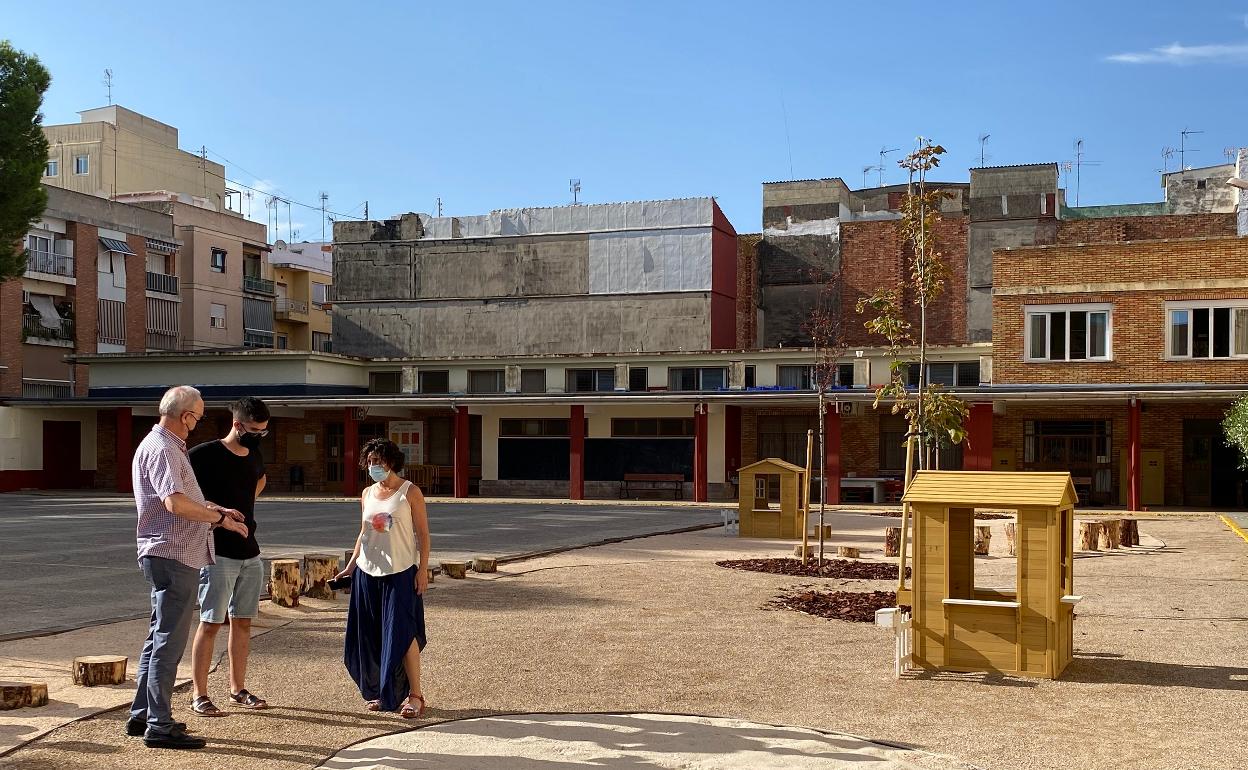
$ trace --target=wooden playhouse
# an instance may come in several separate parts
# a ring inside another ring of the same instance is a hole
[[[905,547],[902,551],[902,575],[897,603],[910,605],[912,634],[911,665],[920,668],[959,671],[989,671],[1044,678],[1057,678],[1073,657],[1073,610],[1080,597],[1073,595],[1073,511],[1077,498],[1070,473],[919,471],[903,498],[913,517],[913,585],[905,589]],[[973,544],[976,508],[1006,509],[1016,512],[1016,569],[1013,586],[991,585],[983,576],[977,581]]]
[[[802,536],[803,492],[805,481],[805,469],[777,458],[768,458],[739,469],[739,536],[765,538],[797,538]]]

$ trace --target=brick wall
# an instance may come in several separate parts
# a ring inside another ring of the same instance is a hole
[[[75,249],[75,271],[76,285],[70,288],[74,304],[74,316],[75,338],[74,353],[95,353],[97,349],[97,327],[98,311],[97,278],[98,229],[94,226],[72,221],[67,223],[66,237],[74,241]],[[88,389],[89,366],[78,364],[73,367],[75,383],[74,396],[86,397]]]
[[[0,283],[0,366],[6,367],[0,370],[0,396],[20,396],[22,392],[22,361],[23,321],[22,282],[19,278]]]
[[[143,353],[146,349],[146,239],[142,236],[131,234],[127,236],[127,243],[137,256],[126,258],[126,291],[125,330],[126,348],[128,353]]]
[[[745,234],[738,237],[736,304],[736,346],[740,349],[751,349],[755,347],[758,333],[757,322],[758,276],[757,259],[758,247],[762,238],[761,234]]]
[[[1058,222],[1057,241],[1058,245],[1126,242],[1131,241],[1207,237],[1235,236],[1236,232],[1235,214],[1231,213],[1210,213],[1206,214],[1145,216],[1141,217],[1113,217],[1079,220],[1062,220]]]
[[[1186,240],[1025,248],[997,252],[994,256],[994,280],[998,290],[1059,284],[1074,288],[1086,283],[1104,291],[993,296],[994,380],[997,384],[1054,383],[1203,382],[1231,383],[1248,382],[1248,361],[1239,359],[1165,361],[1165,302],[1210,299],[1248,299],[1248,238],[1206,238]],[[1025,304],[1112,303],[1112,362],[1024,362]],[[1246,281],[1243,289],[1165,289],[1164,281],[1218,280],[1231,278]]]

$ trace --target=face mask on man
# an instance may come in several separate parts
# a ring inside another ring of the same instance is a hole
[[[374,464],[368,466],[368,472],[371,478],[376,482],[380,482],[386,479],[390,473],[388,469],[381,465]]]
[[[263,434],[247,432],[239,433],[239,442],[242,447],[249,449],[257,449],[260,445]]]

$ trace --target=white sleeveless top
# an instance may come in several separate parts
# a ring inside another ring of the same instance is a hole
[[[407,480],[394,494],[383,500],[376,497],[381,484],[370,485],[364,493],[362,511],[364,525],[360,552],[356,565],[368,575],[383,576],[403,572],[417,563],[417,547],[410,506],[407,495],[413,483]]]

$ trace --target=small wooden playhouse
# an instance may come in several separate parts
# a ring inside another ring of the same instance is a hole
[[[739,536],[765,538],[797,538],[802,536],[803,492],[805,485],[805,469],[777,458],[767,458],[739,469],[739,489],[738,496]]]
[[[903,498],[913,515],[913,586],[904,588],[904,557],[898,604],[910,604],[912,633],[911,666],[957,671],[990,671],[1042,678],[1057,678],[1072,659],[1074,607],[1081,597],[1073,595],[1073,511],[1077,498],[1070,473],[922,471],[917,474]],[[1016,511],[1016,572],[1013,586],[977,587],[973,549],[976,507]]]

